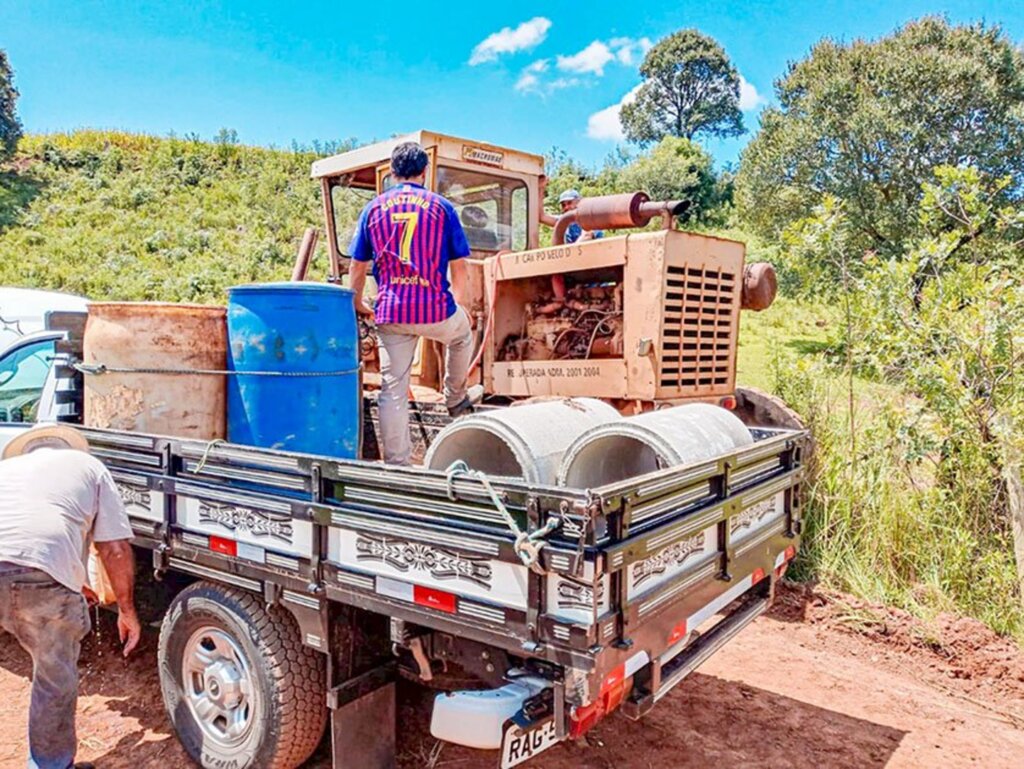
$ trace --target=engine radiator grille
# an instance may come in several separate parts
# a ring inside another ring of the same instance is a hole
[[[690,263],[682,265],[666,265],[662,331],[658,383],[665,397],[667,390],[674,390],[681,396],[727,393],[733,390],[735,342],[737,338],[739,275],[723,266]]]

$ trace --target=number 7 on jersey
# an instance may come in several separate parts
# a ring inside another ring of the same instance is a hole
[[[418,223],[419,215],[419,211],[412,211],[410,212],[397,212],[392,214],[391,218],[393,222],[400,223],[402,228],[402,233],[399,258],[402,263],[410,264],[411,258],[411,252],[412,240]]]

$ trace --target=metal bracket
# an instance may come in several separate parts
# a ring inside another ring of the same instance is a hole
[[[433,679],[433,675],[430,661],[423,647],[423,641],[422,637],[414,637],[409,641],[408,646],[419,669],[419,673],[421,680],[428,682]]]
[[[283,590],[282,586],[273,582],[267,581],[264,584],[264,600],[267,606],[274,606],[280,603]]]

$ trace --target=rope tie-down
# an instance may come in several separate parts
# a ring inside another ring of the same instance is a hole
[[[540,552],[547,543],[544,539],[562,525],[562,519],[557,516],[551,516],[542,527],[532,532],[524,532],[519,526],[513,515],[509,512],[500,496],[493,487],[485,473],[479,471],[471,470],[463,460],[457,460],[446,469],[447,493],[450,500],[458,501],[454,489],[454,480],[460,476],[466,476],[480,481],[496,508],[515,537],[513,548],[523,564],[535,573],[543,576],[548,574],[540,564]]]

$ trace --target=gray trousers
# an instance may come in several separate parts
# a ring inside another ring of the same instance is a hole
[[[447,407],[456,406],[466,398],[468,369],[473,352],[473,339],[470,321],[462,307],[446,320],[436,324],[387,324],[378,326],[382,383],[379,405],[380,426],[383,458],[389,464],[408,465],[411,461],[412,446],[409,431],[409,411],[408,396],[411,370],[419,337],[442,343],[446,347],[443,393]]]
[[[42,571],[0,561],[0,628],[10,633],[32,658],[33,668],[28,731],[28,769],[68,769],[73,766],[77,745],[75,714],[78,690],[78,662],[81,641],[89,631],[90,623],[87,604],[83,596],[70,590]]]

